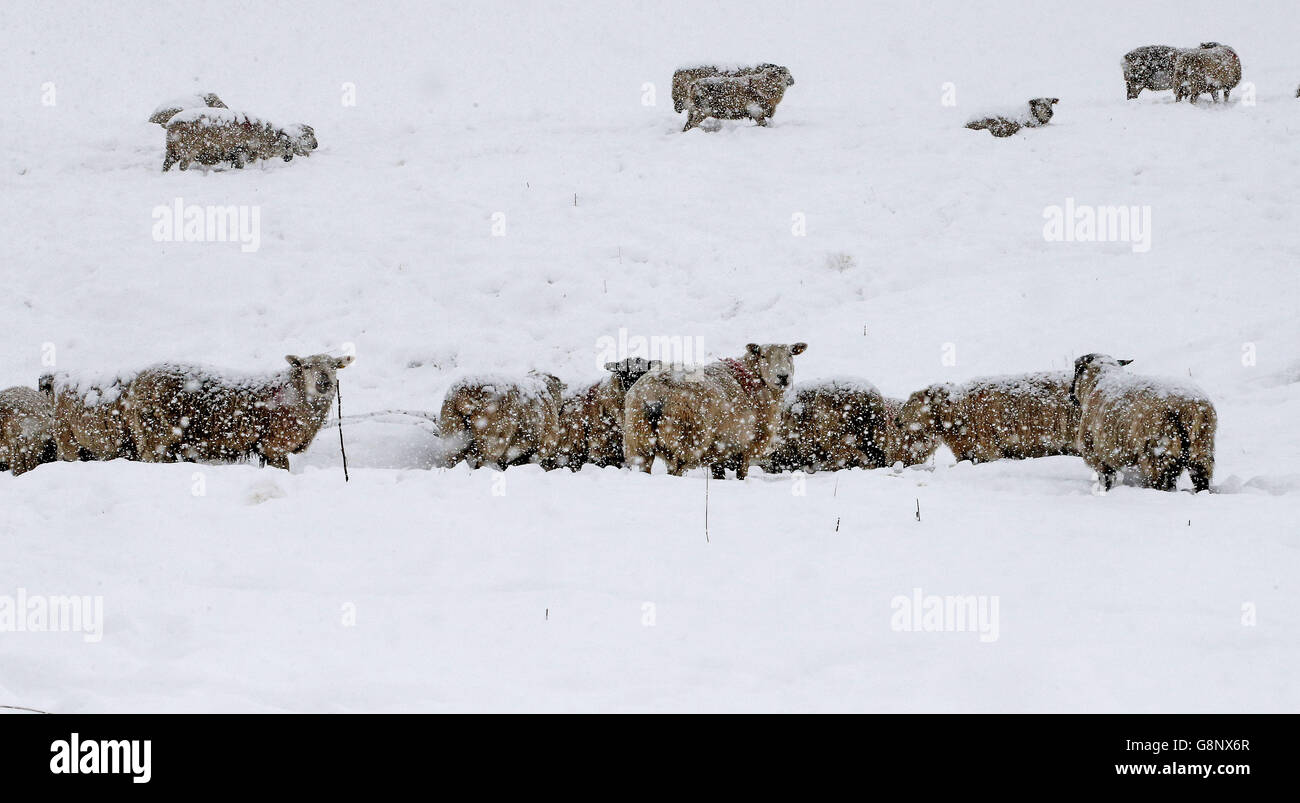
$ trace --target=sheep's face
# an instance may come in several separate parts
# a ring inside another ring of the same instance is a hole
[[[353,356],[338,358],[325,354],[318,354],[303,358],[288,354],[285,359],[290,364],[295,387],[302,398],[314,401],[323,400],[327,403],[332,400],[337,390],[337,371],[353,362]]]
[[[1052,105],[1059,102],[1059,98],[1034,98],[1029,103],[1031,111],[1037,121],[1041,123],[1047,123],[1053,117],[1053,112]]]
[[[1074,375],[1069,396],[1071,401],[1077,405],[1081,404],[1081,399],[1090,395],[1103,371],[1117,368],[1130,364],[1133,360],[1117,360],[1109,355],[1097,353],[1092,353],[1076,358],[1074,365]]]
[[[800,342],[792,344],[748,344],[745,360],[749,367],[765,386],[773,388],[784,389],[792,386],[794,373],[793,357],[806,351],[807,343]]]
[[[949,411],[951,406],[950,397],[951,389],[949,385],[938,384],[915,392],[905,401],[894,423],[901,428],[909,440],[924,439],[931,437],[944,429],[946,420],[951,425]]]
[[[300,132],[295,136],[291,137],[293,150],[296,155],[306,156],[318,147],[318,142],[315,136],[313,127],[306,125],[300,125]]]

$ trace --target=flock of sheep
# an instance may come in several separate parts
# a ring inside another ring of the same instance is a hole
[[[1142,486],[1171,491],[1185,469],[1196,491],[1210,489],[1217,413],[1205,393],[1188,384],[1131,375],[1122,368],[1129,362],[1094,353],[1076,359],[1075,370],[977,379],[963,385],[939,384],[917,391],[906,400],[886,398],[867,381],[837,380],[793,385],[793,358],[807,349],[804,343],[790,344],[749,344],[742,356],[695,367],[673,367],[637,358],[606,364],[610,376],[570,393],[558,378],[537,372],[520,378],[482,377],[462,379],[449,389],[436,422],[446,447],[444,462],[504,468],[529,463],[576,470],[583,465],[626,466],[649,472],[658,458],[674,476],[700,466],[722,480],[729,468],[741,480],[753,464],[770,473],[913,465],[926,461],[943,442],[958,459],[975,463],[1063,455],[1081,456],[1108,490],[1125,470]]]
[[[444,446],[441,463],[500,468],[530,463],[553,469],[586,465],[629,467],[648,472],[659,458],[673,476],[703,466],[721,480],[729,468],[741,480],[754,464],[768,473],[914,465],[928,460],[942,442],[959,459],[975,463],[1063,455],[1081,456],[1108,490],[1119,472],[1130,472],[1143,487],[1172,491],[1185,469],[1196,491],[1209,490],[1213,472],[1216,413],[1211,400],[1193,385],[1132,375],[1122,367],[1129,362],[1094,353],[1076,359],[1074,370],[977,379],[961,385],[935,383],[904,400],[885,398],[869,382],[837,380],[793,385],[794,361],[807,344],[749,344],[741,356],[686,368],[634,357],[606,364],[609,376],[571,392],[556,376],[534,372],[522,377],[469,377],[452,384],[434,421]],[[304,358],[287,355],[288,368],[270,375],[238,376],[193,365],[160,364],[135,373],[96,378],[59,373],[41,376],[37,389],[17,386],[0,392],[0,469],[22,474],[45,462],[125,458],[147,462],[258,462],[288,470],[288,455],[304,452],[323,425],[338,390],[337,372],[353,359],[320,354]]]
[[[192,162],[207,166],[226,164],[238,169],[258,160],[280,158],[290,162],[295,155],[307,156],[318,146],[313,127],[303,124],[280,127],[243,112],[231,111],[215,93],[201,93],[177,98],[160,104],[149,118],[149,122],[157,123],[166,130],[166,152],[162,169],[165,173],[174,163],[186,171]]]

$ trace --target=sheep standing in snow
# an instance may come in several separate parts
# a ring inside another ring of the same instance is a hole
[[[13,387],[0,392],[0,471],[11,470],[15,477],[41,464],[51,462],[58,458],[53,435],[54,406],[49,394],[26,387]]]
[[[1016,133],[1023,127],[1031,128],[1045,126],[1053,116],[1052,105],[1059,103],[1059,98],[1036,98],[1030,100],[1026,111],[1017,115],[994,115],[971,120],[964,127],[974,130],[987,130],[995,137],[1008,137]]]
[[[492,464],[502,471],[509,466],[536,462],[548,468],[554,467],[560,434],[559,418],[565,384],[552,375],[531,372],[521,379],[498,377],[470,377],[457,381],[447,392],[439,416],[441,435],[447,445],[449,464],[464,459],[473,469]]]
[[[321,427],[337,393],[337,371],[350,364],[353,358],[318,354],[307,357],[285,356],[290,368],[268,375],[238,376],[199,366],[178,364],[160,364],[140,372],[130,384],[127,394],[127,418],[140,461],[148,462],[241,462],[255,457],[264,465],[289,470],[289,455],[304,452]]]
[[[1237,86],[1241,78],[1241,64],[1238,56],[1232,48],[1215,42],[1206,42],[1198,48],[1180,51],[1175,60],[1173,86],[1175,103],[1187,97],[1193,105],[1202,93],[1210,94],[1212,101],[1218,102],[1217,92],[1222,92],[1222,100],[1227,103],[1231,89]]]
[[[605,367],[611,375],[564,398],[559,417],[560,436],[555,458],[556,465],[576,470],[588,463],[603,467],[624,465],[623,426],[624,404],[628,389],[644,374],[661,366],[660,360],[648,361],[642,358],[628,358],[620,361],[606,363]]]
[[[1001,459],[1021,459],[1077,454],[1075,443],[1079,425],[1079,410],[1070,397],[1072,375],[1068,372],[1049,372],[975,379],[963,385],[937,384],[913,393],[905,403],[898,417],[898,424],[917,436],[930,435],[939,437],[952,451],[958,461],[985,462]]]
[[[1180,49],[1176,47],[1160,45],[1138,47],[1125,54],[1122,61],[1123,73],[1126,86],[1127,99],[1136,99],[1142,90],[1162,91],[1172,89],[1174,84],[1174,69],[1175,61]]]
[[[1186,383],[1135,376],[1121,368],[1132,361],[1094,353],[1076,359],[1071,396],[1080,407],[1081,417],[1076,447],[1105,489],[1111,489],[1117,471],[1135,467],[1140,484],[1149,488],[1173,491],[1184,468],[1188,470],[1195,491],[1208,490],[1213,474],[1217,413],[1206,393]]]
[[[186,170],[192,161],[208,166],[226,162],[238,169],[256,160],[279,158],[289,162],[296,155],[306,155],[318,145],[311,126],[299,125],[282,128],[244,113],[221,109],[200,108],[182,111],[170,119],[166,126],[166,153],[163,165],[163,172],[178,162],[181,170]]]
[[[779,65],[767,63],[754,66],[743,66],[731,68],[723,68],[712,65],[702,65],[680,68],[674,72],[671,85],[671,93],[674,104],[674,111],[680,114],[686,107],[691,84],[700,79],[719,76],[728,77],[745,76],[768,72],[772,72],[787,82],[786,86],[794,85],[794,81],[788,69]]]
[[[793,84],[793,78],[785,68],[772,66],[759,72],[741,75],[704,77],[693,81],[688,88],[684,107],[688,116],[683,132],[688,131],[710,117],[718,119],[752,119],[760,126],[767,126],[767,120],[774,116],[777,106],[783,98],[786,88]]]
[[[885,465],[890,466],[901,464],[908,466],[923,463],[929,459],[937,449],[940,442],[938,436],[926,430],[913,431],[901,425],[900,418],[906,400],[883,396],[882,400],[885,410],[887,424],[883,430],[883,439],[882,446],[885,456]]]
[[[133,375],[117,375],[102,377],[83,377],[60,372],[40,377],[39,389],[50,399],[53,406],[53,434],[58,459],[64,461],[90,460],[135,459],[136,452],[129,428],[127,390]]]
[[[804,352],[806,343],[750,345],[743,356],[689,369],[662,369],[645,374],[628,391],[624,413],[624,451],[628,464],[649,473],[656,455],[664,460],[670,474],[680,475],[694,466],[709,466],[715,479],[723,479],[727,468],[735,470],[737,479],[745,479],[749,465],[767,456],[780,425],[784,393],[793,381],[793,357]]]
[[[157,124],[165,128],[172,117],[183,110],[203,107],[224,109],[229,107],[214,93],[202,93],[178,97],[164,102],[157,107],[149,118],[149,122]]]
[[[895,428],[881,394],[869,382],[832,380],[801,384],[785,399],[780,426],[773,450],[760,464],[767,474],[796,469],[808,472],[854,468],[875,468],[891,465],[886,452],[890,436],[888,430]]]

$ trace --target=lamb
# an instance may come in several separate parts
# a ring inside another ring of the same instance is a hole
[[[1134,466],[1141,486],[1172,492],[1182,471],[1187,468],[1195,491],[1209,490],[1214,468],[1214,442],[1218,416],[1210,399],[1201,389],[1186,383],[1133,376],[1121,368],[1132,360],[1116,360],[1109,355],[1093,353],[1077,358],[1070,395],[1080,409],[1081,418],[1077,438],[1077,449],[1107,491],[1113,486],[1117,471]]]
[[[1206,42],[1198,48],[1181,51],[1175,59],[1173,85],[1175,103],[1187,97],[1191,103],[1195,103],[1201,93],[1208,93],[1214,102],[1219,102],[1215,92],[1222,91],[1222,100],[1227,103],[1231,89],[1237,86],[1241,78],[1241,65],[1237,53],[1230,47],[1214,42]]]
[[[786,68],[773,65],[760,72],[729,76],[723,75],[700,78],[691,83],[688,90],[685,105],[688,116],[683,132],[688,131],[710,117],[718,119],[752,119],[760,126],[767,126],[767,120],[774,116],[777,106],[783,98],[786,88],[794,83]]]
[[[181,170],[187,170],[191,162],[209,165],[227,162],[237,169],[253,161],[278,157],[290,162],[295,155],[305,155],[318,146],[311,126],[301,125],[278,128],[270,123],[244,113],[221,109],[186,109],[175,115],[166,125],[166,153],[163,165],[164,173],[178,162]]]
[[[289,470],[289,455],[305,451],[321,427],[337,393],[337,371],[352,363],[353,358],[318,354],[304,358],[287,354],[288,369],[269,375],[236,376],[201,366],[165,363],[144,370],[135,377],[127,391],[127,419],[139,459],[146,462],[242,462],[256,457],[261,465]]]
[[[183,110],[203,107],[224,109],[229,107],[214,93],[201,93],[178,97],[160,104],[149,117],[149,122],[154,123],[166,128],[168,122],[177,114]]]
[[[49,394],[26,387],[12,387],[0,392],[0,471],[11,470],[15,477],[45,463],[53,462],[58,457],[53,435],[54,406]]]
[[[936,384],[912,394],[904,404],[898,418],[898,424],[916,436],[937,435],[952,451],[958,461],[985,462],[1001,459],[1021,459],[1078,454],[1075,443],[1079,425],[1079,410],[1069,397],[1072,378],[1070,372],[1047,372],[975,379],[961,386],[946,383]]]
[[[794,81],[787,68],[769,63],[764,63],[756,66],[744,66],[727,69],[711,65],[702,65],[691,67],[680,68],[674,72],[671,87],[671,93],[674,104],[674,111],[680,113],[686,108],[690,87],[695,81],[703,78],[719,76],[746,76],[770,71],[774,71],[787,81],[786,86],[793,85]]]
[[[995,137],[1008,137],[1016,133],[1023,127],[1031,128],[1045,126],[1053,116],[1052,105],[1059,103],[1059,98],[1044,98],[1030,99],[1027,111],[1014,116],[996,115],[975,119],[968,122],[964,127],[974,130],[987,130]]]
[[[491,464],[504,471],[508,466],[535,463],[554,469],[560,434],[559,418],[565,384],[553,375],[531,372],[521,379],[487,376],[463,378],[447,391],[439,418],[442,437],[446,443],[449,463],[453,464],[463,459],[473,468]]]
[[[869,383],[860,381],[831,380],[798,385],[785,400],[780,427],[772,452],[761,464],[766,474],[798,469],[807,472],[853,468],[877,468],[892,464],[887,453],[889,433],[895,426],[879,391]]]
[[[1124,79],[1126,84],[1127,99],[1136,99],[1143,89],[1155,91],[1168,90],[1174,88],[1174,65],[1180,48],[1162,45],[1152,45],[1139,47],[1125,54],[1122,63]]]
[[[780,424],[783,395],[794,377],[793,357],[804,352],[808,344],[801,342],[792,344],[748,344],[744,355],[738,359],[726,359],[700,367],[663,369],[646,373],[629,389],[624,410],[624,453],[629,464],[649,474],[656,456],[663,458],[670,474],[679,476],[694,466],[709,466],[715,479],[724,479],[726,468],[734,469],[737,479],[745,479],[749,465],[768,455]]]
[[[126,392],[135,374],[118,374],[95,377],[74,375],[63,372],[42,375],[38,387],[50,400],[53,407],[52,434],[55,442],[57,459],[61,461],[135,459],[137,455],[128,422],[129,404]]]
[[[566,466],[575,472],[584,464],[621,467],[624,462],[622,429],[625,397],[629,388],[644,374],[661,367],[660,360],[648,361],[642,358],[628,358],[620,361],[606,363],[604,367],[611,375],[564,398],[559,417],[560,437],[555,459],[557,466]]]

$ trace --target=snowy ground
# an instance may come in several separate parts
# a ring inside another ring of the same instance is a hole
[[[475,710],[1300,711],[1292,667],[1300,657],[1300,466],[1300,316],[1299,104],[1294,5],[1278,0],[1225,19],[1214,4],[911,4],[476,4],[360,6],[326,2],[290,8],[8,3],[0,11],[0,230],[6,243],[0,383],[32,385],[43,370],[124,370],[174,358],[245,370],[279,371],[285,354],[355,347],[357,361],[341,373],[345,412],[438,408],[444,389],[461,374],[549,369],[573,385],[598,379],[603,337],[698,337],[709,357],[737,355],[746,342],[809,342],[795,380],[859,375],[896,397],[934,381],[1065,367],[1084,351],[1134,358],[1133,371],[1191,378],[1215,398],[1220,419],[1215,495],[1165,494],[1126,487],[1095,497],[1088,469],[1074,458],[956,467],[945,450],[926,468],[711,482],[705,540],[705,480],[602,470],[430,471],[433,439],[414,423],[356,423],[347,432],[352,482],[343,485],[335,430],[324,432],[290,474],[241,466],[58,464],[0,482],[0,594],[102,596],[102,641],[74,633],[0,632],[0,703],[58,711]],[[239,111],[315,127],[322,147],[309,159],[237,171],[162,173],[162,130],[144,121],[161,99],[210,89]],[[769,130],[738,122],[683,135],[668,92],[673,66],[701,60],[782,62],[796,79]],[[1134,45],[1231,43],[1248,82],[1227,106],[1174,104],[1166,91],[1126,103],[1118,60]],[[257,208],[259,245],[154,241],[153,210],[176,202]],[[1074,204],[1150,208],[1151,245],[1044,241],[1044,209]],[[998,598],[997,634],[898,631],[895,601],[922,593]],[[973,114],[1036,96],[1060,97],[1051,125],[1001,141],[960,127]]]

